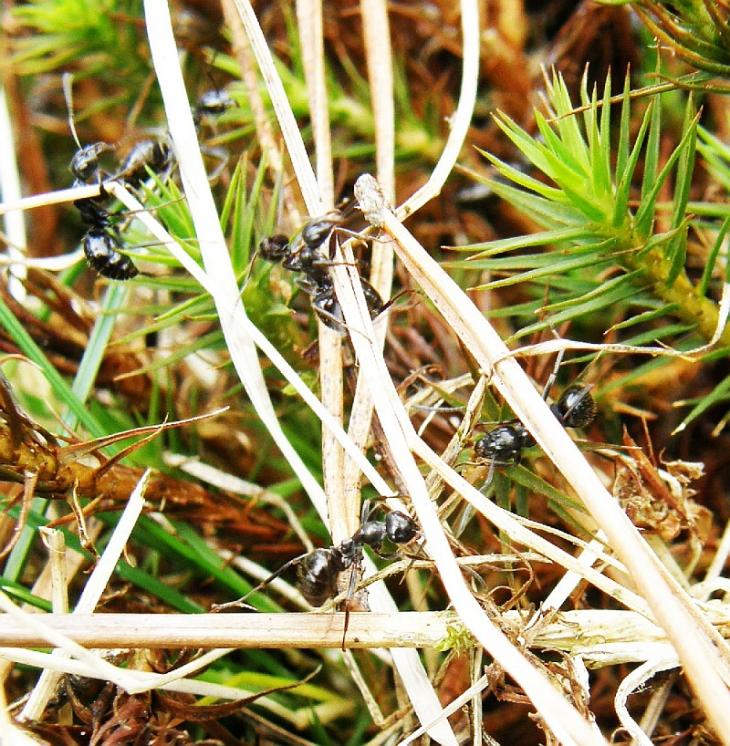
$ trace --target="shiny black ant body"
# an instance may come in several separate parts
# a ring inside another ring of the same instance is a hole
[[[102,276],[114,280],[128,280],[140,273],[130,258],[121,252],[121,237],[104,205],[108,195],[100,181],[100,194],[96,197],[75,200],[74,205],[78,210],[87,230],[82,239],[82,245],[85,257],[89,266]],[[90,156],[84,151],[95,152],[88,149],[107,143],[98,143],[79,149],[72,160],[70,168],[79,181],[79,176],[86,175],[89,179],[93,174],[100,178],[97,156]]]
[[[372,516],[377,507],[372,507],[370,501],[365,500],[362,507],[360,528],[350,537],[335,545],[325,548],[319,548],[290,560],[245,595],[240,601],[244,601],[250,595],[261,590],[291,567],[297,566],[297,588],[308,603],[314,607],[319,607],[337,595],[339,575],[348,569],[352,570],[348,590],[348,599],[351,597],[362,561],[364,548],[368,546],[379,556],[386,559],[392,558],[396,554],[385,554],[383,550],[386,540],[394,545],[403,545],[413,540],[419,533],[416,522],[408,515],[400,511],[389,511],[383,520],[374,520]],[[343,636],[343,648],[349,621],[349,610],[347,608]]]
[[[93,198],[74,201],[88,230],[83,237],[82,244],[85,256],[89,266],[102,276],[114,280],[130,280],[140,272],[130,258],[121,252],[121,238],[118,231],[112,221],[112,217],[97,198]],[[100,198],[107,197],[102,185]]]
[[[474,451],[477,457],[490,461],[490,472],[487,478],[487,485],[491,480],[493,468],[498,465],[505,466],[519,464],[523,449],[533,446],[536,441],[522,423],[514,422],[497,427],[475,442]],[[574,384],[566,389],[557,401],[549,407],[563,427],[580,428],[587,426],[596,416],[596,405],[588,387]]]
[[[336,594],[339,574],[350,568],[357,569],[362,561],[364,547],[368,546],[381,557],[389,557],[381,552],[386,539],[396,545],[409,543],[418,533],[417,526],[411,517],[399,511],[392,511],[386,514],[385,520],[372,520],[370,516],[372,512],[368,500],[363,505],[360,528],[353,535],[336,546],[318,549],[294,560],[298,562],[297,587],[307,601],[313,606],[320,606]]]
[[[73,110],[72,77],[66,73],[63,78],[64,94],[67,102],[69,127],[78,148],[68,167],[75,178],[74,186],[98,182],[100,191],[98,196],[75,200],[74,205],[78,210],[87,230],[82,239],[82,245],[85,257],[89,266],[102,276],[114,280],[128,280],[136,276],[139,271],[130,258],[121,252],[121,237],[113,222],[112,217],[105,206],[108,196],[103,184],[104,173],[101,169],[99,158],[102,153],[113,150],[114,146],[104,142],[98,142],[82,147],[74,123]],[[145,167],[140,160],[143,153],[155,155],[154,148],[139,148],[140,144],[132,150],[117,177],[129,176]],[[129,159],[137,151],[134,162]]]
[[[290,241],[284,234],[278,234],[265,238],[259,243],[258,252],[265,260],[272,262],[281,262],[284,269],[303,274],[296,283],[312,298],[312,305],[317,315],[325,325],[336,331],[342,332],[345,327],[342,310],[336,296],[332,279],[328,270],[333,264],[332,257],[323,253],[323,247],[337,226],[343,222],[343,215],[338,209],[323,216],[312,220],[304,226],[296,240]],[[371,317],[375,318],[385,310],[386,305],[375,288],[366,280],[360,276],[361,285]]]

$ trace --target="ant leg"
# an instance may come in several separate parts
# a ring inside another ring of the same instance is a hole
[[[395,295],[391,297],[388,301],[384,303],[378,314],[375,318],[378,318],[388,310],[399,298],[412,292],[411,290],[401,290]]]
[[[310,553],[305,553],[291,559],[237,600],[221,604],[216,604],[210,607],[212,612],[217,612],[228,608],[245,605],[249,608],[254,608],[249,605],[245,604],[245,600],[253,594],[260,591],[285,572],[292,567],[300,563]]]
[[[225,148],[210,146],[201,146],[200,151],[205,155],[218,162],[209,175],[208,176],[209,183],[215,183],[223,172],[227,165],[230,158],[230,154]]]
[[[259,255],[258,246],[252,253],[247,265],[242,284],[240,290],[241,293],[245,290],[251,278],[252,273],[255,261]]]
[[[489,488],[493,480],[495,472],[495,461],[493,458],[490,462],[488,473],[485,482],[479,491],[486,494],[485,490]]]
[[[543,390],[542,397],[546,402],[551,389],[555,383],[561,365],[563,360],[565,350],[560,350],[557,354],[553,369],[546,382]],[[560,338],[555,330],[551,330],[556,339]]]
[[[345,615],[342,640],[341,643],[341,649],[345,651],[345,643],[347,632],[349,627],[350,611],[350,603],[353,597],[361,564],[361,562],[356,562],[352,565],[349,579],[347,593],[345,601]]]
[[[425,411],[435,413],[443,413],[448,414],[459,413],[463,413],[465,407],[461,406],[457,407],[443,406],[434,406],[415,404],[410,408],[420,411]]]

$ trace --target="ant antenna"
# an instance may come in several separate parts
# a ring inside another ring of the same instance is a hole
[[[62,77],[62,85],[67,108],[67,116],[70,130],[73,137],[78,148],[82,148],[75,125],[74,118],[73,93],[72,89],[73,83],[73,73],[65,72]]]

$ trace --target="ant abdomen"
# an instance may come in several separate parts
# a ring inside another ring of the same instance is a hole
[[[556,403],[552,405],[551,409],[558,420],[566,427],[583,428],[592,422],[595,418],[597,410],[596,403],[587,387],[577,384],[573,384],[566,389]]]
[[[297,569],[297,586],[302,595],[310,605],[318,607],[337,593],[337,580],[340,573],[352,565],[354,558],[353,552],[349,551],[349,545],[344,542],[339,547],[321,548],[312,551],[303,558]]]
[[[92,227],[83,238],[83,249],[88,264],[97,272],[104,277],[114,280],[130,280],[140,272],[130,258],[120,252],[119,242],[111,231],[107,228]]]
[[[477,457],[489,460],[498,465],[511,465],[519,463],[523,449],[534,444],[534,440],[524,426],[518,423],[499,426],[475,442],[474,450]]]

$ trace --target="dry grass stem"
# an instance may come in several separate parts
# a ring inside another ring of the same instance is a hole
[[[671,587],[666,574],[631,522],[606,490],[566,432],[559,424],[524,372],[514,360],[504,359],[507,349],[484,317],[467,296],[413,238],[383,203],[372,177],[361,177],[357,187],[359,199],[370,220],[385,227],[398,243],[397,254],[438,309],[448,320],[483,369],[492,373],[494,384],[546,454],[560,470],[605,532],[612,546],[626,566],[657,619],[667,631],[693,684],[718,732],[730,738],[730,695],[722,682],[730,678],[708,637],[707,625],[695,615],[692,602],[678,586]]]
[[[345,253],[345,261],[350,264],[335,266],[333,272],[338,296],[349,328],[366,329],[366,334],[352,334],[351,338],[363,375],[367,378],[380,422],[426,539],[426,550],[434,560],[442,581],[451,601],[465,626],[510,674],[519,682],[557,737],[567,743],[605,743],[602,737],[597,737],[588,724],[571,705],[558,695],[546,677],[530,664],[490,620],[472,595],[463,578],[429,497],[425,483],[411,452],[409,445],[417,436],[394,388],[380,351],[375,344],[375,335],[357,274],[352,271],[352,258]],[[358,192],[358,200],[369,220],[369,211]]]
[[[395,211],[399,219],[403,220],[439,194],[446,180],[453,170],[467,134],[473,115],[479,79],[480,39],[479,7],[476,0],[461,0],[460,4],[461,18],[463,66],[459,99],[456,111],[450,121],[450,131],[443,151],[427,182]]]
[[[296,4],[300,42],[314,138],[317,184],[320,200],[326,211],[333,210],[335,201],[328,98],[325,77],[324,45],[322,23],[322,8],[320,0],[298,0]],[[325,428],[322,433],[322,454],[324,489],[327,501],[328,518],[325,522],[328,526],[334,543],[338,543],[355,531],[357,505],[347,506],[344,497],[344,452],[331,431]],[[338,422],[343,424],[344,414],[342,351],[342,340],[339,333],[318,320],[319,374],[323,405]]]
[[[296,178],[309,214],[315,216],[323,214],[325,210],[318,184],[295,118],[292,112],[281,80],[277,73],[271,53],[249,0],[234,0],[237,9],[257,61],[262,76],[273,105]]]
[[[237,613],[192,615],[166,614],[164,629],[159,623],[159,614],[48,614],[36,617],[37,626],[30,628],[22,618],[5,617],[0,639],[0,645],[19,649],[47,645],[57,634],[86,648],[209,648],[206,659],[198,659],[165,675],[164,682],[189,675],[224,654],[224,649],[239,648],[291,649],[296,648],[324,649],[340,647],[345,613],[324,611],[320,613]],[[679,662],[664,631],[641,614],[631,611],[587,609],[549,613],[536,620],[527,620],[523,612],[515,610],[502,613],[500,620],[506,630],[528,648],[536,651],[558,650],[573,656],[579,656],[593,669],[625,663],[651,663],[660,658],[678,668]],[[448,640],[457,637],[467,644],[466,632],[454,612],[401,612],[390,614],[354,611],[345,645],[349,649],[442,647]],[[723,631],[730,627],[730,604],[713,600],[702,608],[717,629]],[[137,682],[128,681],[134,691],[142,691]]]
[[[395,120],[393,94],[393,77],[390,30],[386,4],[381,0],[363,0],[360,5],[363,25],[363,34],[375,129],[376,165],[379,180],[388,195],[395,199],[394,149],[395,145]],[[371,431],[373,404],[365,379],[359,375],[351,409],[347,432],[360,449],[364,450]],[[388,242],[372,241],[370,281],[383,299],[391,296],[393,282],[393,250]],[[357,508],[360,498],[360,475],[355,462],[347,457],[344,466],[344,497],[346,509],[354,520],[357,515]],[[377,326],[378,340],[382,350],[390,314],[386,312],[385,319]]]
[[[141,478],[132,493],[116,527],[103,553],[86,583],[72,613],[74,615],[87,615],[92,613],[107,586],[141,513],[144,506],[144,492],[151,473],[149,468]],[[40,717],[54,693],[61,676],[56,672],[46,669],[42,673],[36,686],[21,713],[20,718],[27,720],[34,720]],[[64,562],[63,556],[54,558],[52,553],[52,563]],[[59,578],[65,597],[66,591],[65,578]],[[54,654],[63,654],[54,650]]]
[[[0,84],[0,140],[4,145],[0,154],[0,193],[4,199],[12,203],[21,200],[22,193],[14,140],[14,136],[4,84]],[[27,271],[22,261],[26,255],[26,241],[25,218],[21,211],[11,211],[5,213],[3,224],[8,247],[7,254],[13,269],[8,284],[10,294],[22,303],[26,296],[26,291],[21,281],[26,277]]]
[[[0,599],[0,741],[45,738],[136,739],[276,739],[457,744],[545,740],[570,746],[606,746],[618,731],[638,746],[686,734],[730,744],[730,521],[722,533],[723,461],[730,411],[707,420],[728,403],[722,344],[730,314],[727,256],[730,219],[719,198],[730,182],[730,158],[721,129],[729,92],[682,70],[703,57],[684,39],[673,39],[665,16],[638,15],[677,54],[656,64],[672,83],[646,87],[642,52],[627,8],[581,8],[553,29],[521,0],[415,4],[360,0],[346,7],[307,0],[276,8],[246,0],[222,0],[222,12],[144,0],[141,13],[114,20],[107,50],[72,25],[53,35],[67,41],[51,56],[46,21],[63,0],[12,9],[5,80],[0,87],[0,210],[6,284],[0,291],[0,346],[10,362],[0,380],[0,477],[7,486],[0,535],[6,561]],[[591,62],[581,82],[582,52],[564,41],[581,35],[592,53],[604,27],[623,34],[617,57],[626,57],[625,93],[611,98],[620,59]],[[317,241],[305,229],[346,204]],[[117,75],[111,42],[125,48],[126,79]],[[540,80],[531,60],[552,61],[557,72]],[[276,683],[254,706],[244,698]]]

